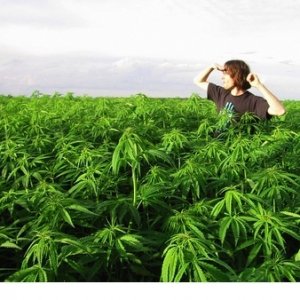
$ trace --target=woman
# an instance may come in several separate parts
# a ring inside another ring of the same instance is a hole
[[[249,66],[243,60],[231,60],[226,62],[223,66],[216,64],[203,70],[194,80],[194,83],[207,92],[207,98],[214,101],[217,106],[218,111],[220,111],[224,108],[228,109],[240,116],[246,112],[250,112],[262,119],[268,119],[274,115],[279,116],[285,114],[285,108],[278,98],[269,91],[266,86],[263,85],[256,74],[250,72]],[[217,70],[223,73],[222,79],[223,83],[223,88],[207,81],[209,76],[213,70]],[[264,97],[260,97],[255,95],[247,91],[251,86],[257,88]]]

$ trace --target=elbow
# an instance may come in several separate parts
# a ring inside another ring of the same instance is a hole
[[[270,115],[277,116],[281,116],[285,114],[286,112],[285,108],[283,107],[279,107],[275,109],[271,109],[269,108],[268,112]]]
[[[193,81],[194,84],[200,87],[201,87],[203,83],[208,83],[206,81],[200,78],[200,79],[197,77],[195,77]]]
[[[284,115],[286,112],[285,108],[283,106],[282,108],[278,110],[278,114],[276,115],[280,116]]]
[[[196,85],[198,85],[200,81],[199,80],[196,76],[193,80],[193,83]]]
[[[281,104],[277,109],[277,116],[281,116],[285,114],[286,111],[284,106]]]

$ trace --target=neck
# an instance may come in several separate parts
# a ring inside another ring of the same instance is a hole
[[[236,87],[233,87],[235,88],[231,89],[231,95],[235,96],[239,96],[245,93],[245,90],[240,89]]]

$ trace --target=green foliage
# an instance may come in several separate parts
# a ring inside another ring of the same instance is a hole
[[[194,94],[188,99],[153,99],[141,93],[128,98],[94,98],[87,96],[78,97],[72,93],[47,95],[35,90],[30,97],[0,96],[0,280],[18,282],[75,281],[162,281],[215,282],[300,281],[300,197],[300,157],[299,120],[300,106],[298,102],[286,101],[287,115],[283,118],[273,118],[268,122],[259,121],[250,114],[243,115],[237,123],[229,114],[216,115],[214,104]]]

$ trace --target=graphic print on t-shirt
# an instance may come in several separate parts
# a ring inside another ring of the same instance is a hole
[[[226,110],[227,115],[231,118],[232,118],[235,112],[235,108],[232,102],[228,102],[224,105],[226,106],[222,109],[225,110]]]
[[[236,112],[234,104],[231,102],[227,102],[224,107],[220,112],[219,114],[220,118],[219,123],[219,130],[222,131],[226,130],[230,124],[232,119],[233,119]]]

